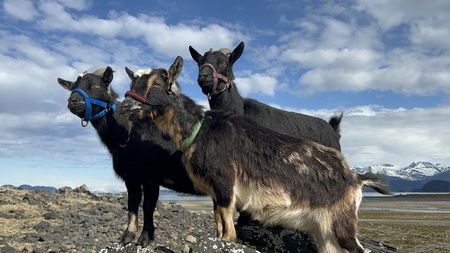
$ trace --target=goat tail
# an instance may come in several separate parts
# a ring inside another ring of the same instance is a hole
[[[391,193],[389,189],[389,185],[386,179],[383,177],[379,175],[369,172],[368,173],[362,174],[357,174],[358,178],[362,181],[363,186],[365,186],[369,187],[382,194],[387,195],[391,195]]]
[[[331,125],[334,130],[339,136],[339,138],[341,137],[340,132],[340,124],[342,120],[343,116],[343,113],[339,114],[341,115],[335,115],[331,117],[328,123]]]

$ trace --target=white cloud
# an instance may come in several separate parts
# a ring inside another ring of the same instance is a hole
[[[410,28],[411,34],[411,41],[414,45],[419,46],[427,50],[434,50],[449,49],[450,45],[448,42],[448,38],[450,38],[450,19],[446,12],[445,17],[431,18],[424,20],[419,20]]]
[[[79,17],[73,13],[68,12],[63,5],[56,2],[44,2],[38,7],[43,14],[43,18],[38,21],[42,28],[48,30],[55,30],[88,34],[110,38],[136,38],[145,41],[149,47],[153,49],[157,54],[174,57],[180,55],[189,56],[188,50],[188,45],[191,44],[197,48],[199,52],[208,50],[212,47],[218,48],[225,47],[231,47],[236,41],[243,40],[250,40],[250,37],[238,29],[230,30],[226,25],[211,24],[203,26],[187,25],[181,23],[174,25],[170,25],[161,17],[142,14],[135,16],[124,13],[111,12],[108,19],[104,19],[97,17],[84,15]]]
[[[74,9],[78,11],[86,10],[87,9],[91,6],[90,1],[82,0],[72,1],[74,0],[56,0],[65,6],[69,8]]]
[[[26,21],[31,21],[35,19],[38,15],[38,13],[35,8],[32,0],[4,0],[3,4],[3,8],[6,13],[18,19]]]
[[[242,95],[256,95],[271,96],[270,101],[279,101],[278,91],[294,90],[296,94],[327,92],[336,90],[358,92],[370,90],[392,91],[403,94],[431,95],[438,93],[450,94],[450,54],[448,50],[449,19],[446,1],[413,1],[420,5],[407,7],[408,1],[360,1],[356,10],[337,4],[327,4],[309,10],[307,16],[294,20],[281,19],[279,30],[257,27],[258,31],[271,30],[266,34],[245,29],[246,24],[233,24],[223,20],[208,22],[186,16],[183,20],[151,14],[108,11],[96,12],[93,1],[71,1],[67,0],[41,1],[3,1],[5,21],[14,20],[0,28],[0,119],[1,123],[0,159],[18,158],[18,167],[38,167],[38,158],[44,157],[47,167],[62,167],[71,172],[81,170],[88,175],[91,167],[106,169],[114,181],[110,158],[91,125],[82,129],[79,118],[67,111],[68,92],[59,86],[56,77],[73,80],[84,70],[92,71],[110,64],[115,71],[112,86],[122,97],[130,82],[123,68],[127,66],[134,70],[147,67],[169,67],[177,55],[185,58],[185,67],[179,80],[184,92],[208,109],[208,102],[196,84],[198,69],[189,56],[188,46],[192,45],[200,52],[225,47],[234,48],[242,39],[246,44],[246,52],[235,65],[236,83]],[[450,112],[449,107],[405,109],[401,108],[392,109],[371,105],[363,105],[350,108],[340,108],[346,112],[342,123],[342,139],[343,151],[350,164],[365,166],[378,163],[408,164],[419,159],[448,164],[450,136],[446,120]],[[76,174],[63,171],[61,177],[45,178],[46,182],[57,181],[70,186],[76,179],[75,187],[89,181],[84,177],[63,181],[64,176]],[[340,110],[293,110],[327,119]],[[299,99],[283,93],[282,99]],[[395,31],[402,24],[401,37]],[[105,171],[100,170],[96,178],[101,178]],[[47,171],[42,165],[38,171]],[[18,177],[12,172],[10,178]],[[98,183],[99,187],[109,182]],[[96,184],[94,179],[88,183]],[[22,21],[17,22],[11,16]]]
[[[342,91],[360,92],[370,90],[391,91],[407,95],[433,95],[441,92],[450,93],[450,88],[448,84],[450,80],[450,54],[447,41],[450,34],[450,19],[444,10],[450,9],[450,3],[443,1],[437,1],[429,3],[414,0],[424,11],[416,6],[412,7],[411,1],[360,1],[355,8],[358,12],[349,11],[343,14],[336,8],[331,8],[337,11],[326,16],[320,15],[322,10],[313,11],[306,17],[291,21],[284,19],[285,23],[294,25],[289,33],[282,35],[280,40],[282,44],[278,46],[279,54],[260,54],[263,64],[276,62],[280,65],[289,64],[285,71],[298,71],[298,85],[291,85],[293,93],[304,95],[337,90]],[[401,32],[388,32],[402,23],[408,27]],[[363,20],[357,19],[365,13],[368,16]],[[390,43],[395,40],[398,45]],[[293,68],[292,63],[298,64]]]
[[[277,79],[271,76],[265,74],[257,73],[254,74],[250,73],[240,72],[235,75],[241,76],[235,78],[235,82],[241,95],[245,97],[251,93],[259,93],[270,96],[275,96],[275,90],[277,89],[278,83]]]
[[[416,22],[419,19],[427,19],[436,15],[443,16],[449,16],[444,13],[448,13],[450,9],[450,3],[445,0],[426,1],[418,0],[358,0],[358,4],[353,7],[359,11],[365,11],[375,18],[380,27],[384,30],[390,29],[404,23]]]
[[[347,148],[343,150],[344,155],[355,165],[373,164],[386,162],[398,165],[407,165],[410,161],[425,160],[430,160],[437,163],[442,162],[450,150],[447,144],[450,138],[443,136],[450,136],[450,131],[442,119],[450,112],[450,108],[430,108],[429,109],[419,108],[408,110],[395,110],[377,114],[372,116],[353,116],[345,117],[342,126],[342,145]],[[366,151],[375,148],[374,152],[369,153],[359,151],[362,149]],[[375,152],[380,149],[383,152]]]
[[[423,160],[448,165],[448,154],[450,151],[450,131],[445,120],[450,113],[450,107],[424,108],[416,108],[408,110],[403,108],[390,109],[375,105],[367,105],[344,109],[344,115],[341,125],[341,141],[342,151],[351,166],[366,166],[375,164],[386,163],[402,166],[406,166],[412,161],[416,161]],[[333,110],[302,110],[290,108],[284,108],[286,109],[322,118],[328,121],[331,116],[340,112]]]

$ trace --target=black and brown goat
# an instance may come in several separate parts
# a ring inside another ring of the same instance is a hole
[[[121,104],[117,99],[118,95],[110,86],[113,76],[113,70],[109,67],[93,73],[84,73],[74,82],[68,81],[58,78],[58,83],[64,88],[72,92],[68,100],[68,107],[71,112],[82,119],[82,125],[86,126],[90,121],[99,137],[111,154],[113,167],[117,177],[124,181],[128,195],[128,225],[120,240],[121,244],[128,244],[133,240],[138,229],[138,212],[143,193],[144,224],[138,240],[139,245],[147,246],[154,237],[153,213],[159,196],[159,186],[161,185],[179,192],[197,194],[182,164],[172,157],[178,156],[178,161],[180,160],[175,143],[158,129],[153,122],[131,126],[129,120],[123,117]],[[136,78],[133,74],[130,78]]]
[[[201,88],[203,93],[208,96],[211,110],[222,110],[246,116],[261,125],[278,132],[310,140],[336,149],[340,151],[341,147],[339,142],[340,138],[340,123],[342,119],[342,115],[332,117],[329,122],[319,118],[303,114],[285,111],[270,106],[253,99],[244,98],[240,95],[234,82],[233,64],[239,59],[243,52],[245,43],[241,42],[233,51],[225,48],[218,51],[209,51],[202,55],[191,46],[188,48],[192,57],[197,63],[199,68],[198,83]]]
[[[262,126],[243,116],[218,110],[207,111],[201,120],[202,113],[199,106],[193,106],[193,102],[187,97],[174,91],[171,86],[181,70],[182,60],[179,56],[168,71],[161,69],[152,71],[146,81],[135,85],[124,100],[124,111],[134,120],[151,120],[165,133],[177,139],[180,147],[188,141],[182,159],[188,173],[196,188],[212,197],[218,237],[232,242],[237,238],[232,217],[236,207],[249,212],[253,218],[268,226],[280,226],[310,233],[314,237],[320,252],[365,252],[356,237],[357,223],[357,213],[362,197],[362,186],[368,186],[384,194],[388,194],[385,182],[374,174],[359,175],[352,172],[341,153],[335,149],[308,140],[285,135]],[[197,132],[195,126],[201,124]]]

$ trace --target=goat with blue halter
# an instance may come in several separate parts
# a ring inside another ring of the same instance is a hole
[[[160,185],[176,191],[185,193],[198,194],[181,164],[173,161],[172,156],[179,156],[179,152],[170,138],[164,134],[151,122],[137,126],[132,126],[129,121],[121,115],[121,104],[117,99],[118,95],[110,86],[113,76],[112,68],[108,67],[96,73],[86,73],[78,78],[75,83],[58,78],[59,85],[72,92],[67,102],[69,110],[82,119],[82,125],[85,126],[91,122],[103,144],[107,147],[112,158],[112,162],[115,173],[126,185],[128,196],[128,224],[120,240],[121,244],[128,244],[133,240],[138,229],[138,211],[140,202],[143,196],[144,225],[138,240],[138,245],[147,246],[154,238],[154,230],[153,215],[158,198]]]

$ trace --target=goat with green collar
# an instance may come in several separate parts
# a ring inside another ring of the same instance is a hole
[[[368,186],[381,193],[388,194],[387,186],[381,178],[373,174],[358,175],[352,172],[341,153],[337,150],[311,141],[279,133],[258,124],[244,116],[218,110],[203,112],[201,107],[175,89],[174,84],[182,69],[182,58],[178,57],[168,71],[164,69],[153,70],[146,79],[134,84],[123,102],[123,112],[134,122],[152,121],[163,132],[173,138],[180,149],[183,142],[191,136],[199,122],[202,122],[200,128],[190,144],[183,153],[181,158],[186,170],[196,189],[210,196],[214,203],[214,214],[216,222],[218,238],[235,242],[236,236],[233,218],[236,207],[249,212],[253,218],[268,226],[279,226],[309,233],[313,236],[320,252],[365,252],[356,237],[358,208],[362,198],[362,186]]]

